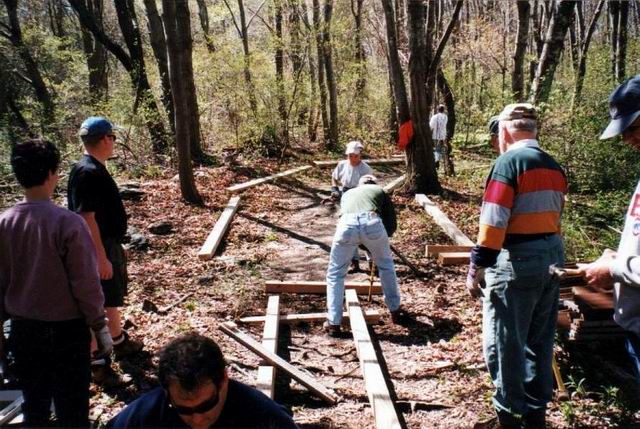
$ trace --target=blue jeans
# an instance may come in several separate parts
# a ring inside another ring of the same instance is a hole
[[[523,416],[531,412],[543,410],[552,397],[553,383],[552,366],[554,337],[556,328],[559,294],[559,281],[550,275],[549,268],[553,263],[561,266],[564,262],[563,242],[557,234],[546,238],[516,244],[502,250],[495,265],[486,271],[486,284],[483,301],[483,350],[487,366],[496,389],[492,400],[497,411]]]
[[[626,342],[626,348],[632,363],[633,371],[636,381],[640,386],[640,337],[634,333],[628,331]]]
[[[91,338],[89,330],[83,318],[65,321],[12,320],[10,336],[8,342],[8,350],[14,355],[16,372],[23,393],[24,401],[22,408],[24,414],[26,427],[42,427],[48,425],[51,402],[54,403],[58,427],[89,428],[90,342]]]
[[[344,290],[344,282],[348,269],[350,261],[358,245],[362,244],[368,248],[378,269],[384,295],[385,302],[390,311],[396,311],[400,306],[400,295],[392,256],[386,231],[379,216],[373,212],[366,212],[355,214],[345,214],[340,217],[333,241],[330,256],[330,260],[326,275],[328,319],[330,324],[335,325],[341,324],[343,310]]]

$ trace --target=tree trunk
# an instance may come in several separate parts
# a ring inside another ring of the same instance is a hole
[[[313,38],[310,33],[309,37],[306,37],[307,43],[306,48],[308,55],[309,81],[311,92],[311,96],[309,102],[309,109],[307,131],[308,137],[311,142],[315,142],[317,138],[317,128],[318,122],[316,106],[317,90],[316,64],[313,52]],[[309,32],[312,33],[313,31],[308,19],[308,13],[306,1],[301,2],[301,16]]]
[[[328,112],[327,111],[327,90],[325,80],[325,67],[324,44],[324,40],[321,17],[320,10],[319,0],[313,0],[313,16],[314,30],[316,34],[316,41],[318,61],[318,85],[320,96],[320,105],[321,117],[323,125],[323,136],[325,147],[329,147],[330,143],[329,136],[330,136]]]
[[[240,25],[241,23],[241,34],[244,56],[244,77],[247,88],[248,96],[252,113],[256,118],[258,113],[257,108],[257,103],[255,91],[252,81],[251,70],[251,66],[248,36],[248,30],[247,26],[243,0],[237,0],[238,2]]]
[[[443,164],[445,176],[455,176],[455,167],[451,153],[452,151],[451,141],[455,133],[456,120],[455,105],[455,101],[452,90],[441,68],[438,68],[437,77],[436,77],[439,90],[442,95],[447,111],[448,120],[447,121],[447,138],[443,152]]]
[[[161,99],[167,113],[172,133],[175,133],[175,111],[171,91],[171,84],[169,74],[167,52],[167,47],[163,23],[157,8],[156,0],[144,0],[148,22],[148,26],[150,42],[156,61],[161,82],[162,91],[162,95]]]
[[[627,28],[629,8],[629,1],[619,1],[619,10],[618,25],[616,49],[615,76],[618,83],[622,83],[625,78],[626,55],[627,43]]]
[[[431,40],[427,40],[425,32],[425,16],[426,8],[423,0],[407,0],[410,57],[409,66],[409,72],[411,87],[411,115],[414,133],[413,139],[406,149],[407,161],[407,180],[404,186],[405,190],[412,193],[420,193],[433,194],[441,192],[441,187],[436,173],[431,136],[428,124],[428,112],[431,101],[429,95],[434,92],[424,89],[427,78],[426,72],[431,59],[426,57],[430,50],[427,45],[431,45]],[[433,23],[430,17],[429,22]]]
[[[332,52],[333,49],[331,37],[331,25],[333,6],[333,0],[325,0],[324,9],[324,25],[323,36],[324,62],[326,74],[327,87],[329,94],[329,147],[326,149],[335,150],[338,146],[339,135],[338,126],[338,112],[337,87],[333,65]]]
[[[617,63],[617,55],[618,33],[619,26],[620,6],[620,0],[609,0],[608,3],[608,11],[610,27],[610,48],[611,46],[610,54],[611,68],[612,76],[617,79],[616,67]]]
[[[18,18],[17,7],[18,0],[3,0],[6,7],[9,21],[9,39],[11,43],[16,49],[20,57],[24,64],[27,75],[35,92],[36,97],[42,108],[43,120],[43,128],[47,128],[55,125],[55,115],[53,98],[47,87],[41,74],[38,65],[28,48],[24,43],[20,23]]]
[[[580,102],[584,79],[586,72],[586,63],[587,55],[593,33],[595,32],[597,22],[604,6],[605,0],[600,0],[593,14],[589,27],[584,34],[579,56],[579,61],[576,75],[571,111],[573,112],[578,104]]]
[[[178,165],[181,194],[186,201],[196,204],[202,204],[202,199],[196,187],[191,160],[192,121],[190,116],[193,100],[187,80],[193,81],[193,76],[190,65],[192,52],[192,45],[190,29],[190,16],[187,2],[176,2],[172,0],[163,0],[163,18],[169,58],[169,68],[172,90],[172,95],[175,108],[176,140],[176,147],[178,154]]]
[[[573,20],[576,0],[558,0],[556,11],[552,16],[549,25],[544,46],[531,90],[530,99],[533,104],[547,101],[550,93],[551,87],[555,72],[564,44],[566,33]]]
[[[519,102],[523,101],[525,97],[524,90],[524,63],[527,46],[528,35],[529,31],[530,7],[529,0],[525,1],[517,1],[518,17],[518,23],[516,39],[516,45],[513,57],[512,90],[514,99]]]
[[[284,147],[288,146],[288,118],[284,79],[284,54],[282,20],[282,4],[281,0],[274,0],[274,7],[275,35],[276,39],[275,44],[275,57],[276,79],[278,106],[278,111],[280,118],[279,137]]]
[[[384,10],[386,27],[388,51],[388,58],[390,74],[399,124],[401,125],[411,119],[411,116],[407,93],[403,72],[398,53],[396,22],[394,15],[394,9],[393,0],[382,0],[382,5]]]
[[[365,108],[366,71],[366,55],[362,41],[362,10],[364,0],[351,0],[351,9],[354,19],[355,24],[354,41],[355,59],[357,70],[357,77],[354,94],[356,110],[356,124],[361,125],[363,120],[363,116]]]
[[[215,47],[212,40],[210,34],[208,9],[207,7],[206,0],[197,0],[198,9],[198,13],[202,30],[204,35],[206,45],[209,52],[215,52]]]
[[[107,58],[107,53],[105,47],[94,38],[90,32],[82,26],[81,30],[83,46],[86,58],[89,75],[89,87],[92,98],[99,100],[106,100],[108,89]],[[85,0],[87,8],[93,16],[98,27],[103,31],[103,0]]]

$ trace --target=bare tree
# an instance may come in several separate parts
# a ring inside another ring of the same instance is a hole
[[[329,120],[327,109],[327,88],[325,80],[325,58],[323,28],[319,0],[313,0],[313,15],[314,31],[316,35],[316,41],[318,61],[318,85],[320,97],[320,109],[323,126],[323,136],[325,143],[325,147],[330,147],[330,142],[329,137],[330,133]]]
[[[166,36],[169,59],[169,71],[172,87],[172,93],[175,110],[176,133],[175,137],[178,156],[178,165],[181,194],[186,201],[196,204],[202,204],[202,199],[195,185],[191,160],[191,141],[194,137],[193,133],[191,113],[195,101],[197,110],[197,102],[188,81],[193,82],[193,75],[191,63],[192,43],[188,3],[183,1],[179,2],[172,0],[163,0],[163,20]]]
[[[527,45],[528,34],[529,30],[530,10],[530,5],[528,0],[524,1],[517,1],[518,17],[518,23],[516,39],[516,45],[513,57],[512,89],[514,100],[521,101],[525,98],[524,89],[524,62]]]
[[[82,27],[81,29],[83,48],[86,58],[89,75],[89,88],[93,98],[100,99],[105,99],[107,95],[108,89],[107,59],[107,52],[103,45],[96,40],[91,33],[86,28]],[[103,0],[85,0],[86,7],[95,18],[97,26],[103,29]]]
[[[278,105],[278,111],[280,118],[280,127],[279,136],[284,146],[288,146],[288,113],[285,90],[284,75],[284,67],[283,22],[282,0],[274,0],[274,12],[275,36],[276,40],[275,45],[275,58],[276,80],[276,86]]]
[[[206,0],[197,0],[198,10],[198,14],[200,21],[201,27],[203,31],[204,36],[206,45],[209,52],[215,52],[215,46],[211,37],[210,32],[208,9],[207,7]]]
[[[331,29],[331,25],[333,9],[333,0],[325,0],[324,7],[323,45],[325,70],[327,87],[329,95],[329,144],[328,149],[335,150],[338,146],[339,133],[338,126],[338,112],[337,87],[334,70],[332,52],[333,48],[332,44]]]
[[[391,84],[393,91],[398,118],[398,123],[401,125],[410,120],[411,116],[405,82],[398,52],[397,34],[397,30],[393,0],[381,0],[385,16],[388,50],[388,61],[391,78]]]
[[[605,0],[599,0],[590,22],[589,26],[584,35],[580,47],[578,57],[578,64],[576,72],[574,91],[572,99],[572,105],[571,109],[573,112],[580,101],[584,79],[586,72],[586,63],[587,55],[591,40],[596,28],[598,19],[604,7]]]
[[[366,55],[362,40],[362,35],[363,31],[362,24],[363,4],[364,0],[351,0],[351,9],[355,24],[354,39],[355,60],[357,68],[357,77],[354,97],[356,101],[356,120],[357,124],[361,124],[365,100],[366,76]]]

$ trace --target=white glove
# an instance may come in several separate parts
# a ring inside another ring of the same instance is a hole
[[[113,342],[110,331],[108,325],[104,325],[103,327],[98,330],[93,331],[96,340],[97,346],[97,350],[93,352],[93,357],[97,359],[108,357],[111,353],[113,349]]]

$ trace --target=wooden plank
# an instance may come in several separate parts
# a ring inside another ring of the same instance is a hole
[[[277,354],[277,349],[279,326],[279,301],[280,297],[276,295],[269,296],[266,315],[266,320],[264,326],[262,346],[266,349]],[[259,365],[256,386],[257,389],[272,399],[274,398],[276,367],[269,365]]]
[[[338,399],[337,395],[316,381],[312,376],[308,375],[295,367],[274,353],[266,349],[258,342],[250,336],[239,330],[236,324],[232,322],[225,322],[219,326],[219,329],[232,338],[269,363],[275,366],[307,388],[321,399],[331,404],[335,404]]]
[[[399,177],[395,179],[383,187],[383,188],[386,193],[390,193],[392,192],[403,184],[405,180],[406,176],[406,174],[404,174]]]
[[[393,402],[383,373],[373,346],[357,295],[354,290],[346,290],[346,297],[347,308],[350,315],[350,325],[365,382],[365,386],[374,415],[376,429],[393,429],[401,427],[399,418]]]
[[[437,256],[441,253],[458,252],[470,252],[474,246],[447,245],[425,245],[425,252],[426,256]]]
[[[373,159],[363,159],[364,162],[369,165],[385,165],[404,164],[404,157],[400,158],[395,158]],[[337,160],[331,160],[313,161],[313,164],[317,167],[332,167],[336,166],[339,161],[342,161],[342,158]]]
[[[248,182],[243,183],[234,185],[226,188],[227,191],[233,193],[242,191],[249,188],[276,180],[276,179],[292,175],[306,170],[313,167],[309,165],[303,166],[284,171],[273,175],[262,178],[252,180]]]
[[[308,313],[304,314],[283,314],[279,316],[279,323],[290,324],[309,322],[322,322],[327,320],[327,313]],[[378,310],[366,310],[364,316],[367,323],[372,324],[378,323],[381,319],[382,315]],[[266,319],[266,316],[250,316],[238,319],[236,322],[250,324],[257,324],[264,323]],[[343,312],[343,318],[348,320],[349,316],[347,312]]]
[[[222,239],[230,224],[231,220],[238,209],[240,202],[240,196],[230,198],[224,210],[221,214],[204,244],[198,253],[198,257],[204,260],[212,258],[222,240]]]
[[[468,238],[426,195],[422,194],[416,194],[415,199],[434,220],[455,243],[459,245],[470,246],[474,246],[475,243]]]
[[[468,264],[470,261],[470,252],[447,252],[438,254],[438,260],[440,264],[444,266],[455,265]]]
[[[265,281],[265,293],[288,293],[311,294],[326,294],[326,282],[320,281]],[[358,294],[368,294],[370,285],[369,282],[345,282],[345,289],[355,289]],[[372,290],[372,294],[378,295],[382,295],[382,288],[380,282],[374,282]]]

